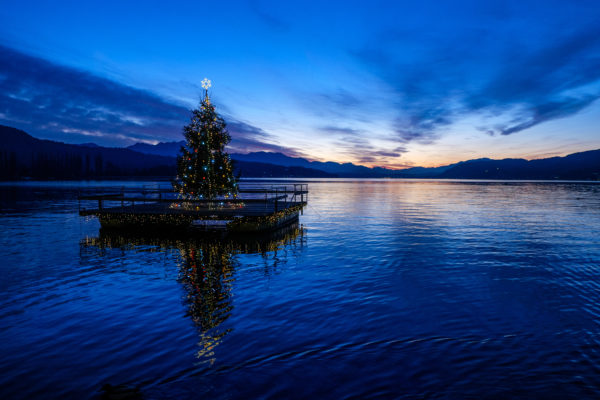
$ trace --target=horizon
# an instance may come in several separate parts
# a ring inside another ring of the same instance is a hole
[[[449,4],[424,3],[411,6],[377,1],[369,8],[346,2],[298,7],[272,2],[236,2],[234,6],[179,2],[168,7],[158,2],[140,10],[136,5],[111,2],[59,5],[43,3],[7,4],[0,12],[0,123],[21,129],[35,137],[75,144],[92,143],[108,147],[126,147],[138,142],[151,144],[184,140],[181,131],[201,94],[200,81],[206,77],[212,80],[211,97],[227,122],[232,138],[231,153],[266,151],[309,159],[395,169],[442,166],[471,159],[547,158],[600,148],[597,126],[600,121],[600,27],[600,8],[593,2],[495,2],[482,4],[463,0]],[[206,18],[198,25],[197,16]]]
[[[281,154],[288,157],[297,158],[305,158],[307,161],[314,162],[312,161],[327,162],[332,160],[316,160],[309,157],[293,156],[287,156],[284,152],[265,150],[258,150],[258,151],[239,153],[230,152],[230,154],[241,154],[264,153]],[[511,157],[501,158],[479,157],[477,158],[460,160],[455,162],[462,162],[483,159],[499,160],[512,159],[523,159],[528,161],[544,159],[549,157],[528,158],[524,157]],[[406,169],[418,167],[433,168],[441,167],[451,165],[449,164],[442,164],[438,165],[434,165],[426,167],[419,165],[397,168],[393,168],[376,166],[367,166],[370,168],[387,168],[387,169],[400,171]],[[165,144],[185,142],[183,139],[182,141],[162,142],[152,144],[139,142],[123,147],[115,147],[118,148],[128,148],[136,144],[144,144],[152,146],[156,146],[160,144]],[[593,148],[563,155],[553,156],[556,157],[564,157],[572,154],[600,150],[600,148],[595,149]],[[66,144],[89,144],[101,146],[93,142],[81,143],[65,143]],[[354,164],[359,166],[362,164]]]
[[[434,168],[450,166],[459,163],[463,162],[483,160],[498,161],[503,161],[511,159],[515,160],[522,159],[527,161],[540,160],[551,158],[551,157],[528,158],[520,157],[494,158],[484,157],[462,160],[449,164],[444,164],[425,167],[418,165],[402,168],[395,168],[372,166],[367,168],[383,168],[392,171],[400,171],[407,170],[411,168]],[[175,144],[185,142],[185,140],[180,141],[162,142],[153,144],[138,142],[131,145],[123,146],[103,146],[94,142],[72,143],[56,141],[58,143],[81,146],[89,145],[101,147],[109,149],[125,149],[130,150],[144,154],[155,154],[142,151],[130,149],[135,145],[153,146]],[[306,157],[292,156],[288,156],[282,152],[265,150],[253,151],[255,152],[237,153],[229,152],[229,154],[236,155],[245,155],[262,153],[279,154],[287,157],[303,159],[310,162],[322,162],[324,161],[311,159]],[[600,150],[600,148],[594,149],[583,150],[579,152],[571,153],[561,156],[553,156],[560,158],[576,154]],[[43,140],[50,140],[48,139],[42,139],[34,137],[34,139]],[[19,129],[9,126],[5,126],[12,129]],[[363,165],[350,163],[357,166],[361,166]],[[28,132],[22,131],[27,134],[31,136]],[[0,127],[4,126],[0,123]],[[318,166],[314,168],[318,170]]]

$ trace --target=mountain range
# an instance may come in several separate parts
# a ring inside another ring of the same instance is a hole
[[[232,158],[238,162],[257,162],[288,167],[299,167],[326,172],[339,177],[358,178],[431,178],[454,179],[541,179],[545,180],[562,179],[600,180],[600,149],[571,154],[564,157],[555,157],[535,160],[515,159],[507,159],[497,160],[486,158],[469,160],[435,168],[416,167],[400,170],[391,170],[378,167],[370,168],[349,163],[345,163],[310,161],[303,158],[290,157],[281,153],[269,152],[256,152],[245,154],[231,154]],[[161,143],[151,145],[138,143],[127,148],[149,154],[168,156],[175,156],[185,141]]]
[[[567,156],[534,160],[516,159],[495,160],[486,158],[470,160],[435,168],[415,167],[402,170],[393,170],[377,167],[373,168],[347,163],[310,161],[305,159],[272,152],[257,152],[245,154],[231,154],[237,173],[244,177],[297,177],[326,178],[336,177],[355,178],[424,178],[447,179],[531,179],[600,180],[600,149],[571,154]],[[0,125],[0,179],[89,179],[113,177],[118,178],[139,176],[154,177],[172,177],[175,173],[175,158],[184,142],[163,142],[153,145],[138,143],[126,148],[109,148],[90,143],[76,145],[47,140],[37,139],[18,129]]]
[[[20,129],[0,125],[0,180],[29,179],[83,179],[145,177],[173,177],[176,172],[176,154],[159,155],[160,151],[152,154],[152,146],[141,144],[132,147],[144,149],[148,152],[135,151],[129,148],[111,148],[99,146],[93,143],[71,144],[35,138]],[[265,163],[237,161],[235,173],[245,177],[334,177],[336,176],[323,171],[295,166],[282,166]],[[157,147],[161,149],[173,144],[166,144]]]

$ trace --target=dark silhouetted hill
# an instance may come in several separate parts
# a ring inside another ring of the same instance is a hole
[[[0,125],[0,179],[19,179],[23,178],[44,179],[85,179],[105,177],[154,176],[170,176],[175,174],[175,158],[149,155],[122,148],[108,148],[97,146],[68,144],[47,140],[36,139],[25,132],[18,129]]]
[[[133,145],[127,147],[127,149],[146,154],[159,155],[169,157],[176,157],[179,153],[181,146],[185,145],[185,141],[181,141],[179,142],[161,142],[155,145],[152,145],[144,143],[137,143]]]
[[[276,178],[282,177],[297,178],[333,178],[338,177],[337,175],[328,173],[327,172],[315,169],[296,166],[284,166],[265,163],[234,160],[235,170],[240,173],[242,177],[253,177]]]
[[[600,150],[590,150],[565,156],[534,160],[514,159],[506,159],[500,160],[484,159],[472,160],[458,163],[441,173],[438,177],[443,178],[470,179],[524,179],[547,180],[600,180]]]
[[[365,178],[386,177],[393,173],[393,171],[380,168],[370,168],[349,163],[324,162],[314,161],[309,161],[303,158],[290,157],[281,153],[263,152],[255,152],[246,154],[232,154],[231,157],[236,160],[254,162],[261,162],[278,165],[293,167],[301,167],[315,169],[319,170],[342,177],[360,177]]]
[[[346,177],[363,177],[367,178],[380,177],[388,177],[394,174],[394,171],[381,168],[370,168],[349,163],[345,163],[309,161],[303,158],[290,157],[281,153],[267,152],[252,152],[254,153],[242,154],[235,153],[231,154],[231,158],[237,162],[246,164],[247,163],[259,163],[265,165],[269,164],[287,167],[297,167],[312,170],[318,170],[322,172],[323,177],[331,176]],[[128,147],[129,149],[147,154],[170,156],[174,157],[179,153],[180,147],[186,143],[182,141],[180,142],[163,142],[153,145],[138,143]],[[243,169],[247,173],[252,173],[248,176],[264,176],[256,167]],[[294,169],[295,172],[303,171],[308,174],[306,177],[317,177],[316,173],[299,169]]]
[[[77,145],[37,139],[18,129],[0,125],[0,180],[6,180],[30,178],[35,179],[87,179],[137,177],[173,177],[176,172],[176,156],[164,156],[159,154],[149,154],[126,148],[107,148],[91,143]],[[265,163],[239,161],[235,163],[236,173],[246,177],[334,177],[336,176],[323,171],[300,167],[286,167]],[[133,146],[147,150],[149,145]],[[177,143],[177,152],[182,144]]]
[[[370,168],[347,163],[309,161],[303,158],[290,157],[281,153],[259,152],[231,155],[235,162],[236,172],[245,177],[298,177],[409,178],[476,179],[532,179],[555,180],[600,180],[600,150],[591,150],[566,156],[535,160],[513,159],[495,160],[486,158],[466,161],[435,168],[416,167],[402,170],[390,170],[383,168]],[[18,129],[0,125],[0,179],[86,179],[115,177],[152,176],[172,177],[175,173],[175,157],[184,142],[169,142],[152,145],[138,143],[128,148],[106,148],[90,143],[76,145],[37,139]]]

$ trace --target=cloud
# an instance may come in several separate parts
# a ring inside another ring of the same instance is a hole
[[[327,92],[316,93],[314,96],[320,99],[322,103],[327,103],[336,107],[337,108],[354,108],[360,106],[363,102],[359,98],[359,97],[344,89],[338,87],[338,89]]]
[[[326,118],[332,117],[357,120],[368,121],[369,117],[372,117],[375,104],[368,98],[341,88],[333,88],[333,89],[314,92],[301,92],[295,91],[290,94],[296,98],[300,105],[313,114],[319,117]]]
[[[144,140],[177,138],[185,121],[189,118],[189,112],[184,106],[170,102],[150,92],[125,85],[72,68],[63,66],[4,47],[0,46],[0,112],[4,116],[3,121],[9,124],[14,121],[20,122],[21,128],[48,138],[65,139],[72,138],[74,134],[87,135],[91,132],[106,143],[123,143]]]
[[[273,143],[274,139],[272,135],[269,134],[260,128],[244,122],[229,118],[227,120],[227,128],[232,138],[232,142],[228,146],[228,150],[234,153],[246,153],[258,151],[279,152],[294,157],[306,157],[306,155],[295,149],[290,148],[278,145]]]
[[[359,163],[374,166],[388,166],[392,168],[397,168],[398,163],[390,162],[390,159],[396,159],[400,157],[408,151],[405,146],[397,146],[394,148],[387,148],[373,145],[365,136],[353,135],[341,136],[334,144],[339,154],[342,154]]]
[[[384,150],[380,150],[378,151],[373,151],[368,154],[371,154],[377,156],[385,157],[389,157],[393,158],[402,156],[401,155],[401,152],[389,151]]]
[[[86,141],[91,137],[100,144],[110,146],[127,145],[137,142],[152,143],[182,139],[182,127],[189,122],[190,110],[185,106],[163,98],[151,92],[135,88],[73,68],[60,65],[7,48],[0,46],[0,121],[5,124],[18,127],[36,136],[56,140],[81,142]],[[230,117],[226,120],[232,137],[231,148],[239,151],[277,151],[292,155],[300,154],[296,151],[273,144],[274,139],[261,129]]]
[[[485,85],[481,91],[466,98],[467,110],[490,109],[497,113],[514,106],[519,111],[512,119],[503,124],[488,128],[488,132],[507,135],[519,132],[544,122],[573,115],[586,108],[600,97],[600,88],[592,86],[600,80],[600,28],[592,27],[573,34],[549,46],[505,62],[499,73]]]
[[[348,128],[346,127],[328,126],[324,126],[319,128],[320,131],[327,133],[338,134],[353,135],[357,135],[363,133],[363,131],[359,129]]]
[[[497,127],[496,131],[503,135],[509,135],[526,129],[545,121],[561,118],[572,115],[587,107],[597,99],[598,95],[590,95],[577,98],[569,98],[558,101],[550,101],[546,103],[535,105],[531,105],[528,110],[528,115],[522,117],[514,124]]]
[[[437,31],[435,35],[421,30],[385,31],[352,54],[395,92],[393,102],[398,116],[393,124],[396,137],[401,143],[418,142],[426,144],[435,142],[454,123],[465,117],[476,116],[485,120],[476,128],[488,134],[511,135],[550,120],[571,116],[586,108],[600,96],[600,25],[581,25],[577,30],[557,29],[549,34],[536,36],[520,29],[523,37],[498,38],[503,32],[492,35],[468,28],[451,32]],[[513,30],[511,19],[506,19],[500,29]],[[408,54],[402,53],[407,49],[413,50]]]

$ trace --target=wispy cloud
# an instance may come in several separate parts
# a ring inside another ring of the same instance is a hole
[[[516,39],[507,38],[499,44],[493,42],[497,37],[470,31],[454,33],[447,38],[431,38],[421,32],[387,31],[352,54],[395,91],[395,105],[398,114],[394,128],[399,142],[433,143],[454,123],[465,117],[492,115],[494,122],[484,123],[478,129],[489,134],[511,135],[550,120],[571,116],[584,109],[600,97],[600,29],[598,24],[579,27],[577,31],[563,32],[526,46]],[[420,46],[414,57],[408,60],[394,49],[406,47],[406,41]]]
[[[323,118],[349,118],[355,120],[367,120],[366,116],[373,112],[373,107],[372,98],[363,96],[343,88],[335,88],[328,90],[324,90],[313,92],[300,92],[294,91],[291,95],[296,98],[300,105],[306,110],[316,116]]]
[[[582,95],[579,97],[565,98],[540,104],[528,105],[523,116],[516,118],[512,124],[503,125],[496,127],[496,132],[506,136],[526,129],[534,126],[540,123],[554,119],[566,117],[574,114],[587,107],[599,98],[597,94],[595,95]]]
[[[0,121],[5,124],[16,126],[40,137],[66,141],[88,141],[91,136],[101,145],[127,145],[137,142],[152,143],[182,139],[182,128],[190,119],[190,110],[182,104],[161,97],[149,91],[138,89],[70,67],[59,65],[0,45]],[[230,117],[226,119],[232,137],[231,148],[241,152],[265,150],[283,152],[289,155],[299,155],[297,151],[273,144],[276,139],[257,127]]]
[[[306,155],[295,149],[279,145],[274,143],[275,138],[262,129],[247,123],[241,121],[229,119],[227,123],[227,127],[230,134],[234,139],[228,147],[229,151],[236,153],[246,153],[258,151],[279,152],[289,156],[300,157],[305,157]]]
[[[350,135],[357,135],[363,133],[364,133],[361,129],[357,129],[345,127],[331,126],[324,126],[319,128],[319,130],[325,133],[339,134]]]
[[[396,160],[408,151],[405,146],[397,146],[394,148],[386,148],[373,145],[367,137],[352,134],[347,136],[342,136],[337,140],[334,143],[339,153],[359,163],[374,166],[383,166],[395,168],[400,164]]]
[[[89,136],[89,132],[95,132],[94,136],[105,139],[105,143],[124,143],[143,140],[177,138],[180,134],[181,127],[189,115],[189,111],[183,106],[164,99],[148,91],[138,89],[76,69],[55,64],[43,59],[27,55],[12,49],[0,46],[0,110],[4,116],[3,122],[9,124],[13,121],[21,121],[21,127],[33,133],[64,140],[78,134]]]
[[[339,108],[352,109],[358,107],[364,102],[356,95],[347,90],[340,88],[327,92],[314,93],[313,99],[316,98],[320,100],[321,105],[326,104]]]

